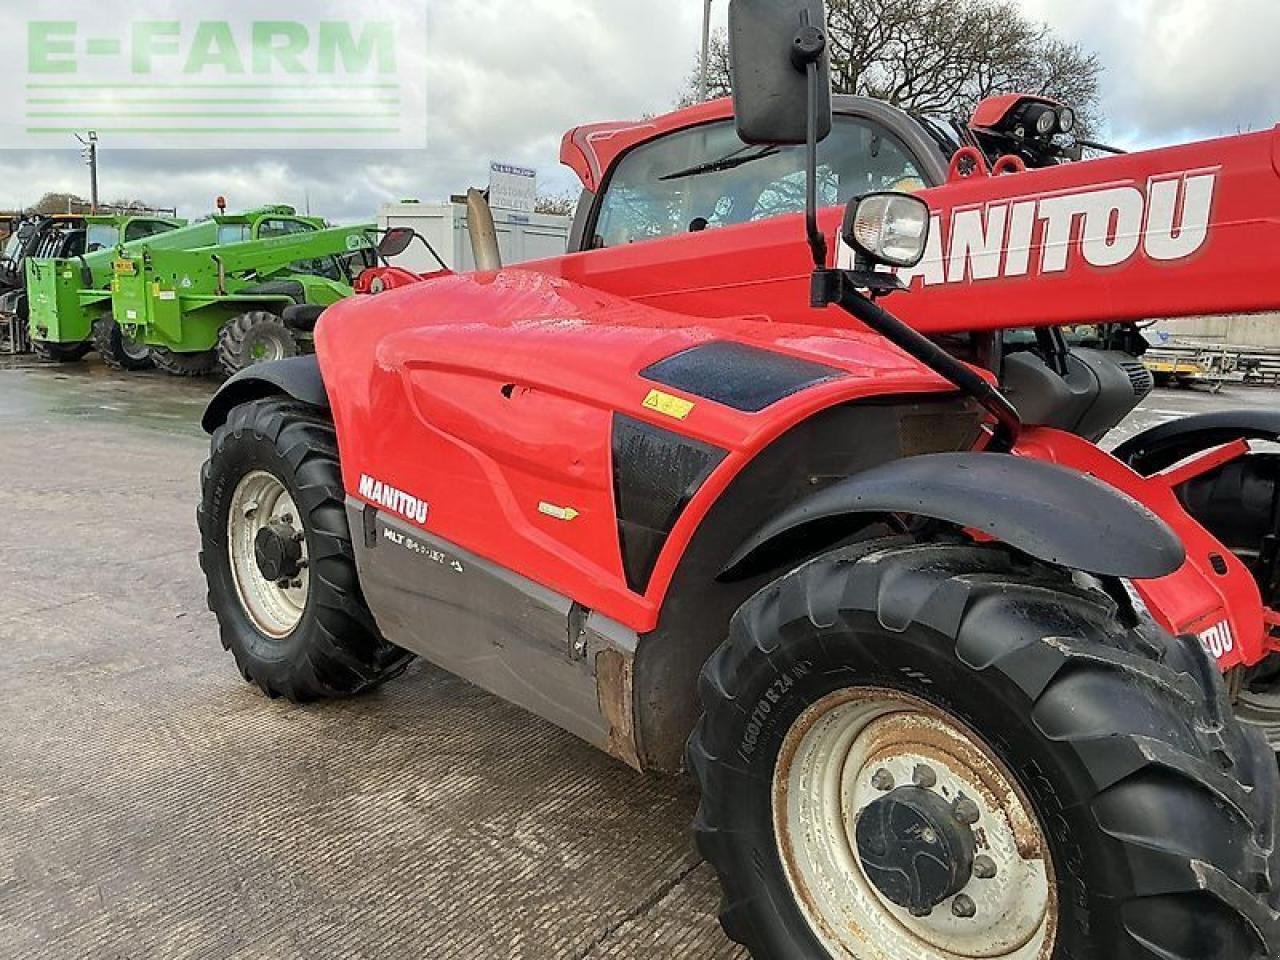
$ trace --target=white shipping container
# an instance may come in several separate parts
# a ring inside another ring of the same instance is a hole
[[[460,272],[474,270],[475,263],[467,228],[467,211],[464,203],[425,204],[403,202],[383,205],[378,211],[378,226],[383,229],[394,227],[412,227],[431,244],[450,268]],[[503,264],[512,264],[564,255],[567,249],[572,219],[564,216],[495,209],[493,213]],[[435,270],[439,267],[421,243],[414,241],[402,256],[392,259],[392,264],[420,273]]]

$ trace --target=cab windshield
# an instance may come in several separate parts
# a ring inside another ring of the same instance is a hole
[[[615,247],[677,235],[760,221],[805,210],[805,154],[799,147],[746,146],[738,137],[733,122],[715,122],[674,133],[636,148],[617,163],[599,207],[593,244],[597,248]],[[821,206],[835,206],[868,191],[921,189],[926,182],[908,148],[889,131],[873,122],[849,116],[836,116],[831,134],[819,147],[817,190]]]
[[[120,231],[117,226],[110,224],[90,224],[87,229],[86,240],[86,252],[90,253],[101,250],[113,248],[118,244],[120,237]]]

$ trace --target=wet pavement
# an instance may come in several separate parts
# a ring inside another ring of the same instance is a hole
[[[0,955],[13,958],[263,960],[285,958],[738,958],[715,926],[715,880],[690,850],[688,826],[696,801],[686,782],[645,779],[558,730],[422,662],[372,697],[304,708],[266,699],[240,680],[205,607],[193,513],[205,440],[195,422],[215,384],[109,372],[95,361],[58,369],[0,360],[0,781]],[[1280,393],[1239,389],[1222,394],[1159,391],[1130,426],[1228,406],[1275,405]]]

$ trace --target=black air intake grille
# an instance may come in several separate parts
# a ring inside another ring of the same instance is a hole
[[[612,443],[615,492],[622,557],[628,584],[634,592],[643,594],[668,535],[691,498],[724,458],[725,451],[617,413],[614,418]]]
[[[1154,376],[1139,359],[1123,360],[1119,364],[1129,378],[1136,396],[1144,397],[1151,393],[1154,388]]]

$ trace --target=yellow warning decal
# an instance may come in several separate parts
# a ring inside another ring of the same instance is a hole
[[[670,417],[680,420],[685,420],[696,405],[692,402],[663,392],[655,389],[650,391],[642,403],[644,407]]]
[[[113,262],[114,273],[128,275],[134,275],[136,272],[136,267],[132,260],[118,259]]]

